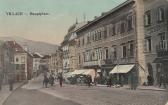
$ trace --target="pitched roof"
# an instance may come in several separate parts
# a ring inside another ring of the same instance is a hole
[[[43,56],[38,53],[33,53],[33,58],[42,58]]]
[[[83,29],[87,28],[88,27],[94,23],[106,17],[120,9],[125,6],[129,4],[134,2],[134,0],[126,0],[126,1],[117,6],[111,10],[107,12],[102,13],[102,15],[101,16],[96,18],[92,21],[89,21],[88,24],[85,25],[77,29],[75,32],[79,32]]]
[[[20,46],[22,45],[20,45],[14,41],[6,41],[6,42],[9,46],[10,48],[14,49],[15,53],[26,53],[26,51]]]

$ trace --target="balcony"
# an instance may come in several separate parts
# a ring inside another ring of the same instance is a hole
[[[84,62],[84,64],[82,65],[87,66],[96,66],[107,65],[111,65],[112,63],[112,59],[103,59],[105,60],[92,61]]]
[[[168,56],[168,41],[160,41],[158,45],[156,46],[157,56],[159,57]]]
[[[99,61],[87,61],[89,62],[85,62],[84,61],[83,66],[87,67],[86,66],[88,67],[91,66],[98,66],[100,64]]]

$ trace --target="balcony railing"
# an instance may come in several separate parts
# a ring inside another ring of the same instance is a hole
[[[84,64],[82,65],[87,66],[95,66],[108,65],[112,64],[112,59],[103,59],[105,60],[92,61],[84,62]]]
[[[89,62],[85,62],[84,61],[83,66],[95,66],[99,65],[99,61],[87,61]]]
[[[158,45],[156,47],[158,57],[167,56],[168,56],[168,41],[160,41]]]

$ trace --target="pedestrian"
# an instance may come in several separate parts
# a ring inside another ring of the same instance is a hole
[[[2,88],[2,81],[3,77],[2,79],[2,74],[0,74],[0,92]]]
[[[90,75],[87,76],[88,87],[92,86],[91,85],[92,79]]]
[[[62,87],[63,79],[62,73],[60,73],[58,79],[59,77],[59,81],[60,87]]]
[[[49,80],[47,76],[45,74],[44,78],[43,85],[45,85],[46,88],[48,88],[48,84]]]
[[[98,80],[96,76],[94,78],[94,84],[96,87],[97,83]]]
[[[53,86],[54,82],[54,78],[53,75],[50,75],[49,80],[50,85]]]
[[[13,86],[14,80],[12,75],[9,75],[8,84],[9,82],[9,90],[12,91],[13,90]]]
[[[107,78],[107,87],[111,87],[112,83],[111,82],[111,77],[109,75]]]
[[[166,86],[165,82],[165,78],[164,74],[161,74],[160,79],[159,87],[161,87],[163,85],[165,87],[166,87],[165,84]]]
[[[131,78],[130,76],[131,82],[131,90],[136,90],[137,86],[137,78],[134,70],[131,74]]]
[[[149,76],[148,74],[147,79],[148,86],[150,86],[151,83],[150,78],[150,74]]]
[[[153,77],[150,75],[148,75],[147,78],[148,82],[148,86],[152,86],[153,84]]]

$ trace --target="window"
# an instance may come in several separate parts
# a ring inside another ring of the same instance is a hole
[[[14,65],[16,66],[16,70],[19,70],[20,69],[19,64]]]
[[[123,46],[122,49],[122,57],[125,58],[126,58],[127,53],[126,52],[127,49],[126,46]]]
[[[127,26],[128,24],[127,31],[131,31],[133,28],[133,16],[131,15],[132,16],[128,16],[127,21]]]
[[[152,44],[150,36],[149,38],[146,38],[146,43],[145,41],[146,45],[145,48],[146,46],[146,51],[149,52],[151,52],[152,48]]]
[[[95,41],[95,39],[94,32],[92,32],[91,36],[92,34],[92,40]]]
[[[112,47],[112,57],[115,61],[117,58],[117,48],[116,47]]]
[[[160,22],[164,21],[164,8],[160,7],[159,9],[158,7],[158,22]]]
[[[21,70],[25,70],[25,64],[21,64]]]
[[[95,49],[95,60],[98,60],[99,53],[98,49]]]
[[[92,60],[95,60],[95,51],[93,51],[92,54]]]
[[[95,37],[95,41],[99,40],[98,39],[98,31],[95,31],[95,35],[94,33]]]
[[[16,62],[19,62],[19,60],[20,59],[16,58]]]
[[[21,57],[21,62],[24,63],[25,63],[25,57]]]
[[[108,59],[108,52],[109,54],[108,49],[107,47],[105,50],[106,57],[104,58]]]
[[[160,38],[160,43],[159,44],[161,49],[166,49],[166,42],[167,44],[165,33],[161,33],[159,34]]]
[[[117,30],[116,34],[121,33],[121,23],[119,22],[116,24]]]
[[[116,25],[114,24],[112,28],[112,35],[115,35],[116,33]]]
[[[107,36],[107,28],[105,26],[104,31],[104,37],[106,40]]]
[[[81,58],[79,53],[78,60],[79,58],[79,65],[81,62]]]
[[[90,61],[90,51],[86,51],[84,54],[84,61]]]
[[[99,51],[98,59],[102,59],[102,50],[101,49],[97,50]]]
[[[87,40],[87,44],[91,43],[90,42],[90,37],[88,33]]]
[[[80,48],[80,40],[79,38],[78,45]]]
[[[144,21],[145,19],[145,26],[147,26],[151,24],[151,15],[150,11],[147,11],[145,14],[144,19],[145,17]]]
[[[83,57],[85,63],[86,60],[86,54],[87,53],[83,52]]]
[[[132,42],[129,46],[129,51],[130,55],[129,53],[130,57],[132,57],[134,56],[134,46]]]
[[[84,36],[82,40],[84,46],[85,43]]]
[[[114,48],[114,59],[117,59],[117,48]]]
[[[98,32],[98,39],[101,40],[102,36],[101,31],[100,29]]]
[[[123,21],[121,24],[121,33],[120,31],[121,34],[125,32],[125,23]]]

